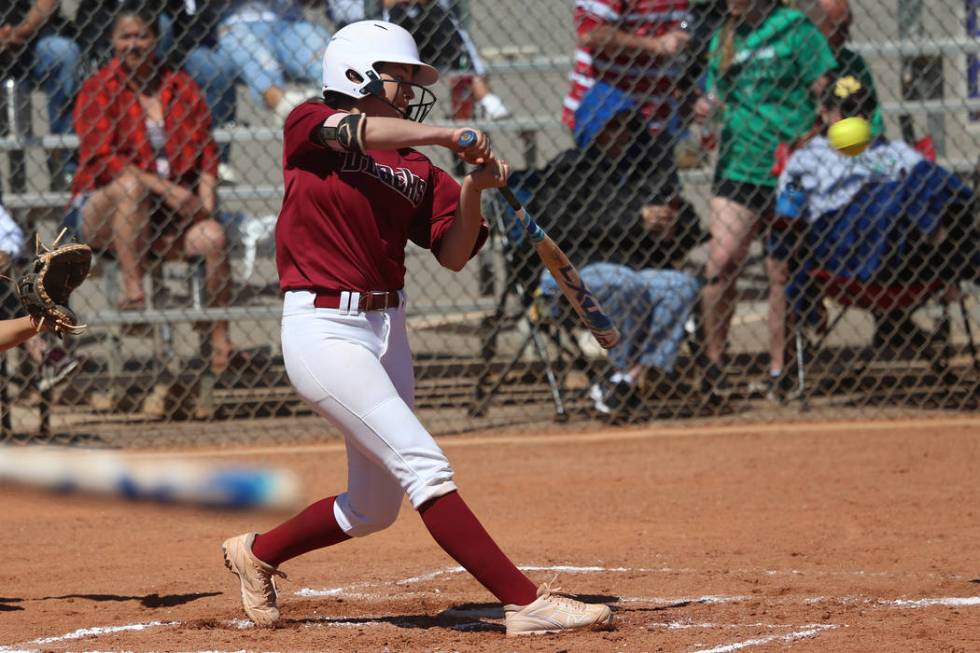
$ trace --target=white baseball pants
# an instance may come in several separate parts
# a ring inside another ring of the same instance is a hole
[[[282,348],[287,375],[300,396],[344,434],[348,457],[348,490],[338,496],[333,507],[338,524],[349,536],[363,536],[390,526],[397,518],[403,494],[407,494],[414,508],[456,489],[449,461],[413,412],[415,387],[412,357],[406,332],[404,298],[401,308],[367,312],[315,308],[313,293],[303,291],[286,292],[282,321]]]

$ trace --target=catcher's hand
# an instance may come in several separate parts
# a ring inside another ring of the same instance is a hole
[[[64,229],[51,246],[44,246],[38,237],[36,243],[36,257],[29,272],[17,281],[17,292],[26,312],[30,315],[38,331],[45,329],[64,337],[65,333],[76,334],[83,332],[87,325],[79,324],[76,314],[67,305],[71,294],[87,277],[91,267],[92,252],[89,245],[74,243],[57,246],[64,233]]]

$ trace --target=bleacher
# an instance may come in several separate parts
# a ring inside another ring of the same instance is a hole
[[[544,76],[556,81],[551,93],[559,97],[565,92],[565,77],[572,65],[571,55],[547,53],[536,46],[489,44],[483,51],[491,78],[503,92],[517,98]],[[560,103],[526,110],[522,102],[514,102],[515,116],[498,122],[478,121],[464,123],[435,119],[436,123],[447,126],[473,125],[486,131],[511,150],[520,152],[527,167],[541,163],[543,144],[553,149],[568,141],[567,131],[560,121]],[[274,300],[219,308],[206,307],[149,308],[143,311],[119,311],[107,308],[84,316],[95,330],[138,325],[189,325],[217,320],[273,322],[279,319],[279,306]],[[870,60],[896,66],[902,57],[923,56],[959,57],[980,52],[980,41],[965,38],[946,38],[925,40],[869,41],[852,44],[852,48]],[[29,188],[7,189],[2,198],[8,209],[39,218],[38,228],[53,230],[70,198],[69,193],[40,190],[41,182]],[[900,116],[941,117],[980,111],[980,100],[960,97],[944,99],[886,99],[881,108],[894,135]],[[462,290],[445,303],[427,298],[410,305],[410,315],[438,324],[455,321],[453,316],[465,315],[475,322],[496,304],[493,295],[474,298]],[[258,206],[277,207],[283,188],[267,175],[261,180],[250,179],[236,185],[220,187],[218,193],[223,210]],[[24,156],[31,151],[41,157],[45,151],[77,148],[77,137],[34,134],[0,135],[0,152]],[[277,150],[282,137],[279,128],[256,124],[214,130],[216,142]],[[711,165],[681,171],[687,190],[703,203],[711,177]],[[973,174],[978,161],[957,147],[940,148],[940,162],[964,174]],[[895,97],[893,88],[883,97]],[[471,355],[465,351],[460,358]]]

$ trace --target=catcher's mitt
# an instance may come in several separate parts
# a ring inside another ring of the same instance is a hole
[[[36,257],[29,272],[19,279],[17,286],[18,295],[27,313],[31,316],[39,331],[45,328],[63,337],[66,333],[77,334],[83,332],[87,325],[78,323],[77,315],[67,306],[71,294],[87,277],[91,267],[92,252],[89,245],[74,243],[57,246],[64,233],[64,229],[51,246],[43,246],[38,235],[36,243]]]

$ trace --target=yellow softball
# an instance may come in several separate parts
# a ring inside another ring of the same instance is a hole
[[[855,116],[843,119],[831,125],[828,131],[828,140],[833,147],[844,154],[850,156],[857,156],[865,150],[871,140],[871,130],[869,122],[861,117]]]

